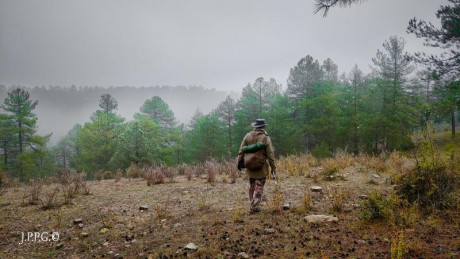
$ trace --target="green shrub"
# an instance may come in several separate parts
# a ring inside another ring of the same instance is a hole
[[[401,174],[396,177],[397,191],[400,195],[411,203],[417,203],[420,209],[445,209],[452,208],[455,203],[453,197],[454,192],[458,186],[458,173],[453,170],[449,170],[447,160],[441,154],[435,145],[433,134],[429,126],[428,129],[424,131],[422,139],[420,140],[415,152],[416,167],[406,173]]]
[[[361,202],[361,206],[360,219],[368,221],[375,220],[387,220],[393,217],[393,204],[391,200],[386,198],[383,194],[377,191],[373,191],[373,192],[369,194],[369,197]]]

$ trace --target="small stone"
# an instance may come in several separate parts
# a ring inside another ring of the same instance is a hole
[[[323,188],[319,186],[311,186],[310,189],[312,192],[322,192],[322,190]]]
[[[100,230],[100,233],[104,234],[108,232],[108,229],[106,228],[104,228]]]
[[[381,177],[377,174],[373,174],[373,177],[375,178],[379,178]]]
[[[108,242],[105,242],[104,241],[103,246],[107,247],[109,244]]]
[[[130,246],[130,244],[126,244],[125,247],[125,248],[129,248]]]
[[[239,252],[237,257],[240,258],[248,259],[249,257],[249,255],[245,252]]]
[[[144,205],[140,206],[139,209],[140,211],[144,211],[148,210],[148,206]]]
[[[368,199],[368,195],[361,194],[360,196],[359,194],[359,198],[362,199]]]
[[[77,218],[75,219],[74,220],[74,224],[77,225],[81,223],[82,223],[82,218]]]
[[[131,243],[136,243],[137,241],[138,240],[135,239],[131,240]]]
[[[289,203],[285,203],[283,206],[283,210],[289,210],[290,208],[290,204]]]
[[[343,210],[343,211],[349,213],[347,212],[352,212],[353,208],[354,207],[346,206]]]
[[[353,208],[357,209],[355,208],[360,208],[361,207],[360,204],[355,204],[351,205],[353,206]]]
[[[34,229],[35,232],[36,230],[36,232],[40,230],[42,227],[42,225],[41,224],[37,224]]]
[[[78,225],[78,226],[80,229],[84,227],[85,226],[81,223],[79,224]]]
[[[114,252],[113,251],[109,251],[108,254],[113,254]]]
[[[272,228],[266,228],[265,231],[265,233],[270,234],[275,233],[275,230]]]
[[[190,243],[186,245],[185,248],[185,249],[192,250],[197,250],[198,247],[193,243]]]
[[[85,232],[80,233],[80,236],[83,237],[88,237],[89,235],[89,233]]]
[[[165,222],[166,220],[167,219],[162,219],[161,222]]]
[[[308,223],[313,223],[330,222],[338,222],[338,218],[334,216],[328,215],[309,215],[304,218]]]
[[[361,239],[361,240],[358,241],[358,243],[362,244],[366,244],[367,242],[366,241]]]
[[[182,226],[182,224],[180,223],[176,223],[175,225],[174,223],[174,228],[176,228]]]
[[[56,245],[56,249],[60,249],[65,245],[62,243],[60,243]]]

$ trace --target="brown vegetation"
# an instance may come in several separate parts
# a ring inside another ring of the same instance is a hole
[[[63,170],[56,178],[43,181],[40,188],[35,182],[29,186],[8,188],[4,195],[10,204],[0,204],[2,211],[0,218],[0,258],[10,254],[25,257],[69,257],[74,254],[83,257],[146,257],[157,258],[175,256],[237,257],[243,251],[251,257],[298,257],[405,258],[410,257],[441,258],[458,256],[455,236],[460,235],[458,210],[452,206],[427,215],[420,210],[419,202],[413,202],[393,191],[392,183],[420,170],[421,158],[417,163],[400,153],[395,153],[374,157],[366,155],[352,156],[338,152],[333,159],[318,160],[308,155],[284,157],[278,161],[278,185],[268,179],[261,206],[262,212],[250,215],[247,194],[247,180],[239,177],[231,162],[219,163],[214,161],[198,165],[182,165],[172,168],[161,166],[148,166],[140,169],[133,163],[127,171],[129,181],[122,179],[91,182],[91,196],[80,196],[88,186],[82,175]],[[17,245],[21,236],[10,233],[33,230],[38,224],[43,231],[52,230],[60,233],[64,247],[59,250],[55,244],[28,243],[22,246]],[[340,219],[338,223],[309,224],[303,219],[307,215],[332,213]],[[326,181],[314,175],[324,175],[326,171],[336,170],[334,181]],[[196,251],[184,249],[185,245],[192,242],[199,246]],[[76,227],[72,222],[76,218],[83,218],[83,228]],[[319,193],[310,191],[312,185],[320,185],[324,190]],[[19,194],[27,192],[27,198],[23,203]],[[291,204],[290,209],[283,209],[284,203]],[[35,205],[26,205],[35,199]],[[141,174],[145,180],[135,178]],[[35,210],[36,206],[47,210]],[[139,210],[145,204],[147,209]],[[458,189],[453,194],[458,196]]]

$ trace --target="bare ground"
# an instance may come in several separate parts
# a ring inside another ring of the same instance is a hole
[[[72,204],[44,210],[38,205],[21,205],[24,188],[12,188],[7,191],[0,205],[0,258],[168,258],[172,257],[213,258],[237,258],[243,252],[252,258],[390,258],[392,239],[402,236],[407,258],[456,258],[460,256],[459,222],[458,217],[448,221],[433,216],[417,220],[412,226],[404,228],[385,222],[365,223],[359,220],[360,195],[365,195],[376,189],[388,192],[392,187],[387,175],[374,176],[375,172],[349,167],[340,172],[345,178],[331,181],[320,180],[318,184],[306,176],[286,176],[281,173],[278,185],[271,181],[267,182],[261,213],[249,214],[248,181],[240,177],[235,184],[223,183],[220,176],[216,184],[209,184],[202,177],[189,181],[182,177],[176,177],[175,182],[148,186],[144,180],[138,179],[131,180],[123,179],[119,182],[108,180],[90,182],[91,194],[78,196],[72,200]],[[27,241],[20,245],[22,232],[45,232],[59,232],[59,241],[37,242]],[[311,185],[323,186],[323,195],[312,194],[312,208],[307,212],[299,212],[304,195]],[[338,216],[338,223],[308,224],[303,217],[312,214],[329,214]],[[278,190],[283,200],[291,205],[290,210],[274,213],[274,200]],[[332,197],[339,189],[344,199],[342,212],[332,212]],[[195,250],[184,249],[188,243],[193,243],[199,248]],[[82,218],[82,228],[73,223],[76,218]],[[144,205],[148,207],[146,211],[138,209]]]

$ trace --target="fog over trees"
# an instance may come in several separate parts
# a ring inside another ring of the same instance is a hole
[[[106,88],[102,87],[74,86],[69,87],[63,86],[49,86],[45,87],[25,87],[33,99],[38,101],[39,104],[34,111],[39,119],[37,122],[37,131],[41,134],[53,133],[50,140],[51,145],[56,144],[58,140],[62,137],[77,123],[82,124],[87,121],[91,114],[100,107],[99,99],[101,95],[110,94],[118,103],[118,108],[116,112],[128,120],[132,119],[135,113],[139,113],[143,103],[154,96],[159,96],[168,104],[178,123],[189,123],[196,109],[208,113],[229,95],[236,99],[238,96],[237,92],[230,92],[208,89],[198,86],[180,86],[131,87],[127,86]],[[16,88],[16,86],[5,86],[0,85],[0,100],[4,100],[9,90]]]

